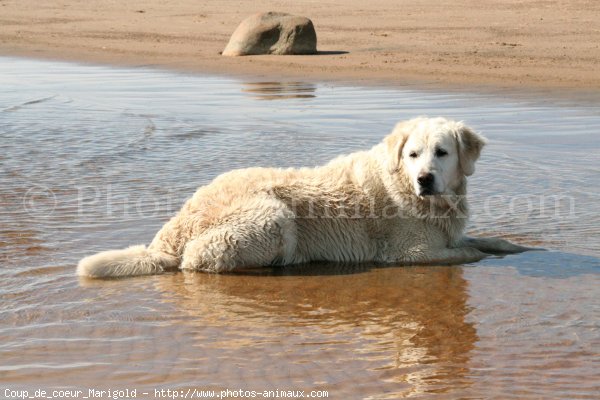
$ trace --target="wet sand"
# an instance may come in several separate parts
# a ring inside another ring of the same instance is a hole
[[[501,87],[534,87],[600,89],[600,3],[594,0],[560,1],[522,1],[482,2],[474,0],[433,0],[402,2],[387,0],[330,2],[258,1],[250,2],[137,0],[129,2],[0,0],[0,54],[97,62],[124,65],[150,65],[188,71],[250,75],[261,78],[299,78],[309,80],[341,80],[367,84],[408,83],[454,85],[471,84]],[[234,29],[245,17],[259,11],[281,11],[309,16],[316,26],[321,54],[314,56],[261,56],[230,58],[219,56]]]

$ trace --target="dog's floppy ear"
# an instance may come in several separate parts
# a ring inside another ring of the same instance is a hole
[[[405,121],[397,124],[392,132],[383,140],[386,147],[388,168],[390,173],[394,173],[398,171],[400,164],[402,149],[408,138],[410,131],[407,126],[409,121]]]
[[[457,127],[454,133],[457,141],[460,166],[465,176],[471,176],[475,171],[475,163],[479,157],[482,149],[486,142],[485,138],[460,122]]]

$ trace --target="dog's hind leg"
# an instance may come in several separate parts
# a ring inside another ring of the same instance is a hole
[[[276,200],[260,201],[260,207],[254,205],[228,216],[227,220],[210,228],[186,244],[183,254],[181,268],[188,270],[199,270],[211,272],[225,272],[243,268],[264,266],[289,263],[293,260],[296,244],[296,227],[292,212],[282,203]]]

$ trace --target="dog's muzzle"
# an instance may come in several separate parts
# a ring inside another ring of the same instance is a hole
[[[417,177],[417,181],[419,185],[419,195],[422,196],[435,195],[436,193],[434,189],[435,183],[435,178],[433,174],[429,173],[422,173]]]

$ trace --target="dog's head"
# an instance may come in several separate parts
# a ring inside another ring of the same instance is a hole
[[[410,182],[415,194],[419,197],[456,194],[456,190],[462,183],[465,177],[473,174],[475,170],[475,164],[485,143],[484,138],[462,123],[441,118],[418,118],[399,123],[391,134],[384,140],[388,154],[388,162],[389,172],[393,174],[403,174]]]

